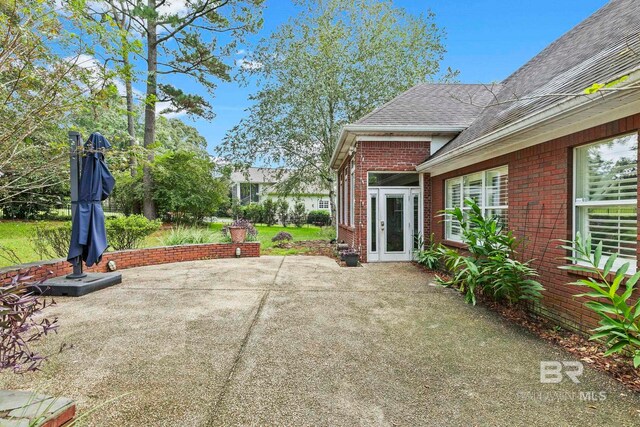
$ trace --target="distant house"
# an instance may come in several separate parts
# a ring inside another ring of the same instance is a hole
[[[329,192],[313,186],[309,186],[302,192],[290,194],[285,197],[280,196],[278,192],[278,187],[286,176],[286,171],[282,179],[278,179],[279,169],[271,168],[262,168],[252,167],[245,171],[236,171],[231,174],[231,190],[232,198],[239,201],[241,205],[246,205],[252,203],[261,203],[268,199],[286,199],[291,207],[296,203],[301,202],[304,204],[307,211],[316,210],[325,210],[330,211],[330,203]]]

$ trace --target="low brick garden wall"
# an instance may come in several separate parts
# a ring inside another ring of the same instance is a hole
[[[177,262],[203,260],[236,257],[236,249],[240,247],[241,253],[240,257],[260,257],[260,245],[257,241],[239,244],[225,243],[199,244],[160,247],[110,252],[104,253],[101,263],[85,269],[86,272],[107,272],[107,263],[112,260],[116,263],[118,270],[137,267],[164,264]],[[66,275],[72,273],[72,267],[65,259],[58,259],[13,266],[0,269],[0,283],[7,284],[14,275],[28,273],[36,280]]]

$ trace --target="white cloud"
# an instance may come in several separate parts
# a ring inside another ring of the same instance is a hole
[[[188,10],[187,1],[183,0],[169,0],[158,8],[158,12],[162,15],[167,15],[171,14],[172,15],[176,14],[181,15]]]
[[[157,103],[156,104],[156,113],[165,117],[170,118],[178,118],[183,116],[187,113],[183,111],[179,112],[170,112],[160,113],[164,110],[171,107],[171,103],[169,102],[159,102]]]
[[[237,51],[236,54],[237,56],[241,56],[245,54],[247,52],[243,49],[241,49]]]
[[[244,58],[240,58],[235,61],[235,65],[245,70],[257,70],[262,69],[263,65],[262,63],[258,61],[248,60]]]

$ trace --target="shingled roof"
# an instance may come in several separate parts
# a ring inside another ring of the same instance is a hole
[[[534,114],[557,102],[574,94],[580,94],[588,87],[597,82],[601,83],[610,81],[637,69],[640,65],[640,0],[613,0],[550,45],[506,79],[494,93],[495,97],[466,130],[430,157],[436,158],[527,116]],[[420,111],[426,107],[419,106]]]
[[[363,117],[355,123],[360,125],[389,126],[407,125],[412,126],[427,126],[431,125],[440,126],[448,125],[468,128],[484,108],[493,98],[492,91],[499,91],[499,85],[464,84],[434,84],[424,83],[415,86]]]

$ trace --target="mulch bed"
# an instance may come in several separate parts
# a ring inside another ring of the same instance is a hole
[[[325,240],[308,240],[306,241],[299,241],[288,243],[278,246],[278,248],[287,249],[294,249],[302,251],[297,255],[310,256],[326,256],[336,261],[336,263],[342,267],[347,267],[345,262],[338,257],[335,244]],[[362,264],[358,263],[358,267],[362,267]]]
[[[336,259],[335,249],[335,245],[325,240],[307,240],[305,241],[297,241],[275,246],[282,249],[293,249],[301,251],[299,255],[314,256],[326,256]]]
[[[631,358],[616,354],[605,357],[603,353],[607,350],[602,344],[589,340],[587,336],[561,328],[548,319],[536,315],[516,306],[508,306],[494,301],[485,296],[479,295],[477,304],[486,307],[502,316],[506,320],[519,325],[544,340],[566,351],[593,368],[606,373],[621,383],[631,391],[640,392],[640,369],[634,369]],[[433,274],[434,272],[416,264],[426,271]],[[447,278],[444,274],[437,272],[440,277]]]

